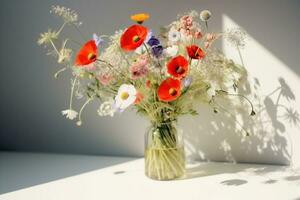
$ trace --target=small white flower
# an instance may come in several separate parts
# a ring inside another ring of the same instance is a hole
[[[72,120],[76,118],[78,114],[75,110],[69,109],[65,110],[63,110],[62,113],[62,115],[65,115],[67,119],[68,119]]]
[[[209,20],[211,16],[211,12],[208,10],[204,10],[202,11],[201,11],[200,15],[200,19],[205,22],[206,21],[208,21]]]
[[[97,111],[99,116],[109,116],[113,117],[115,112],[116,112],[116,109],[114,105],[114,101],[112,100],[108,100],[110,101],[106,101],[102,103]]]
[[[178,48],[179,49],[177,45],[173,45],[171,46],[166,48],[164,51],[165,54],[170,57],[174,57],[178,52]]]
[[[136,99],[136,96],[137,92],[134,86],[132,85],[126,84],[122,84],[124,85],[121,85],[118,91],[118,93],[116,97],[115,98],[116,107],[123,110],[125,109],[132,104],[133,104]]]
[[[180,32],[176,30],[173,28],[171,28],[168,34],[168,37],[169,41],[174,43],[180,40],[181,36]]]
[[[225,38],[229,43],[235,47],[237,46],[238,47],[244,47],[245,45],[245,41],[247,34],[242,28],[232,28],[234,29],[227,30],[225,33]]]
[[[50,43],[58,38],[59,33],[55,31],[53,31],[50,29],[47,30],[49,31],[40,34],[40,37],[37,42],[38,42],[39,45],[45,44],[46,45]]]
[[[81,126],[82,125],[82,121],[77,121],[76,124],[77,126]]]
[[[61,63],[70,61],[72,52],[72,50],[67,48],[62,48],[59,53],[58,58],[58,63]]]
[[[71,23],[75,25],[80,25],[81,23],[82,22],[78,22],[78,15],[75,11],[65,7],[56,5],[51,7],[50,13],[52,13],[60,17],[64,20],[65,23]]]

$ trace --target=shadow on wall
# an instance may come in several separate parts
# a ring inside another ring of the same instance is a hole
[[[260,81],[256,78],[253,79],[253,84],[247,82],[239,88],[239,92],[253,98],[252,99],[256,113],[256,116],[249,116],[250,109],[248,103],[239,98],[232,97],[226,101],[220,102],[223,106],[223,112],[214,113],[212,108],[207,106],[201,106],[199,116],[188,120],[183,119],[180,123],[185,132],[186,146],[186,150],[191,160],[219,161],[242,162],[289,165],[291,163],[292,151],[292,144],[290,140],[289,133],[286,129],[286,124],[299,128],[300,121],[298,112],[289,106],[290,101],[295,101],[295,96],[283,77],[278,78],[278,87],[265,96],[259,94],[260,88]],[[250,135],[246,136],[245,129]],[[254,85],[253,90],[249,85]],[[200,114],[205,112],[205,116]],[[233,105],[232,100],[235,100]]]

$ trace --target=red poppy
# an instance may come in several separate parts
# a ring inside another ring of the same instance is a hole
[[[87,65],[96,61],[97,59],[97,46],[94,40],[91,40],[86,43],[85,43],[78,53],[76,57],[75,65],[80,66]]]
[[[178,78],[180,79],[186,76],[187,73],[189,68],[188,67],[188,62],[183,56],[179,55],[170,60],[167,65],[167,70],[169,74],[176,78]]]
[[[142,44],[146,38],[148,33],[148,29],[146,27],[139,25],[132,25],[123,33],[120,40],[121,48],[127,51],[131,51],[136,49],[137,48],[142,45]]]
[[[181,84],[180,80],[171,78],[167,78],[162,82],[158,88],[158,96],[160,100],[160,101],[169,102],[174,100],[178,98],[176,97],[179,97],[181,93]]]
[[[205,57],[205,54],[203,50],[199,47],[195,45],[191,45],[191,46],[186,47],[189,57],[193,59],[201,59]]]

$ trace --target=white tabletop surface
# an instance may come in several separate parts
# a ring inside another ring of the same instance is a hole
[[[0,152],[0,200],[70,200],[117,200],[121,199],[136,200],[173,200],[228,199],[232,200],[237,199],[261,199],[300,200],[300,171],[284,166],[220,163],[206,163],[196,162],[189,164],[186,177],[180,180],[166,181],[158,181],[152,180],[144,176],[144,164],[142,158],[130,158],[95,156],[71,155],[64,155],[33,153],[18,153]]]

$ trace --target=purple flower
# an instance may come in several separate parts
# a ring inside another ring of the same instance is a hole
[[[148,40],[147,44],[152,47],[160,44],[160,41],[156,38],[153,36]]]
[[[96,34],[94,32],[93,36],[94,42],[95,40],[96,46],[102,45],[101,44],[105,41],[103,39]]]
[[[152,51],[153,55],[157,57],[161,56],[163,52],[163,48],[162,45],[156,45],[152,47]]]
[[[147,44],[151,47],[152,53],[155,57],[157,57],[161,56],[163,52],[163,48],[162,45],[161,45],[159,40],[153,36],[148,40]]]
[[[193,80],[194,79],[190,76],[186,77],[186,78],[182,80],[182,83],[184,87],[189,87],[191,84]]]

